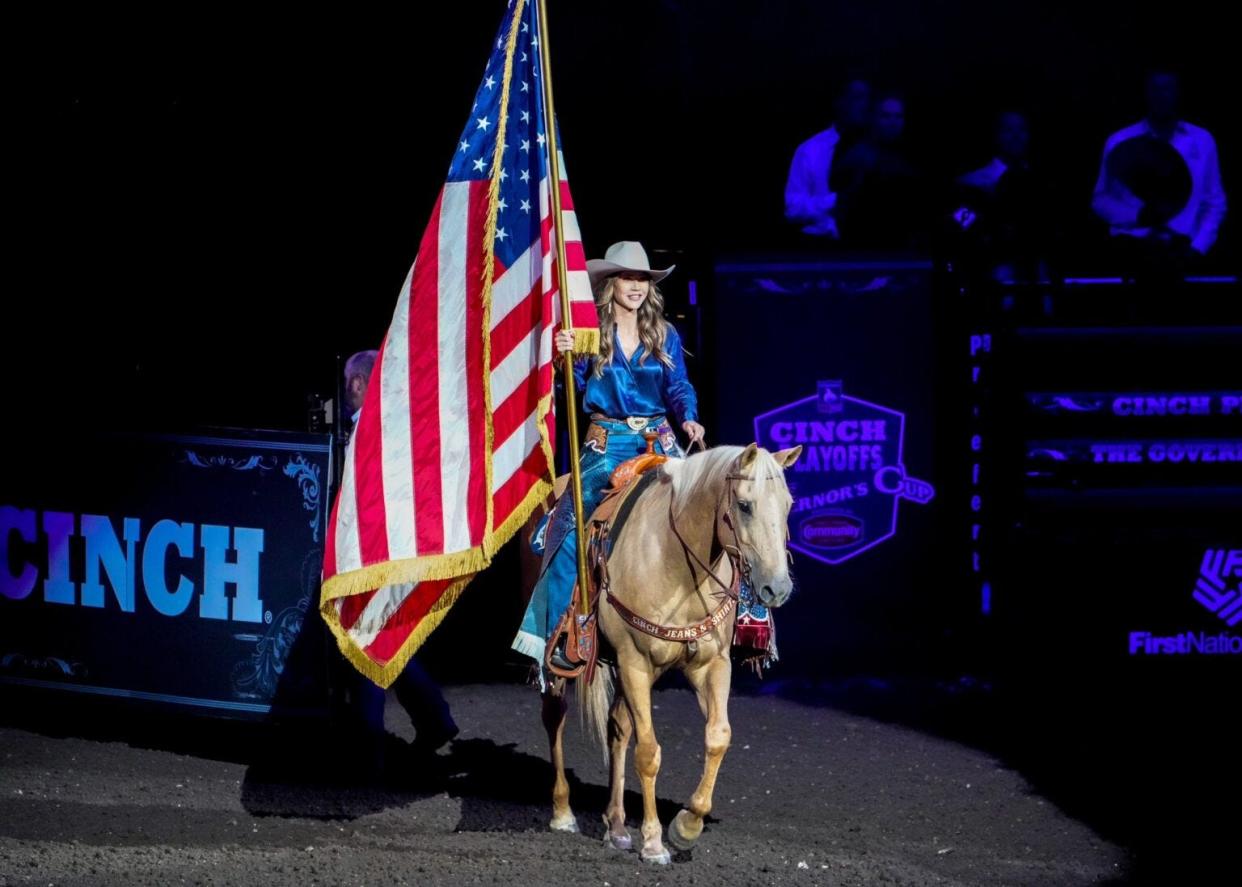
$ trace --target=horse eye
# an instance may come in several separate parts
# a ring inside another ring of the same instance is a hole
[[[737,504],[738,504],[739,510],[744,514],[751,514],[751,506],[749,502],[744,500],[739,500]]]

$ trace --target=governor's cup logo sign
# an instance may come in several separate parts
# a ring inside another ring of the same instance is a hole
[[[787,475],[794,501],[790,515],[790,548],[829,564],[840,564],[889,539],[896,533],[899,504],[903,499],[924,505],[934,497],[932,485],[908,475],[903,460],[905,414],[861,399],[845,395],[841,381],[820,381],[815,394],[755,417],[755,435],[760,445],[772,451],[802,445],[803,454]]]

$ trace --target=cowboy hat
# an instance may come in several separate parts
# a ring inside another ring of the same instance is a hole
[[[624,272],[636,272],[648,275],[652,282],[660,282],[674,270],[675,265],[661,270],[652,269],[646,252],[640,243],[632,241],[623,241],[611,245],[606,252],[604,259],[592,259],[587,262],[587,269],[593,285],[610,276]]]

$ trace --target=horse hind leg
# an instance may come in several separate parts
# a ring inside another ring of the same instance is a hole
[[[551,763],[554,771],[554,782],[552,800],[552,816],[549,826],[551,830],[574,833],[579,831],[576,819],[569,805],[569,786],[565,773],[562,741],[567,708],[564,680],[557,680],[542,695],[542,721],[548,736]]]
[[[689,802],[671,821],[668,828],[668,842],[678,850],[688,850],[696,843],[702,833],[705,818],[711,810],[714,788],[720,766],[731,739],[731,728],[728,721],[727,707],[731,676],[731,664],[726,656],[711,660],[703,669],[687,671],[687,676],[695,689],[706,718],[704,768],[700,782]]]
[[[610,799],[604,818],[606,830],[605,843],[613,849],[625,851],[632,849],[632,838],[627,828],[624,808],[625,770],[628,746],[633,733],[633,721],[623,695],[619,693],[614,698],[608,724],[610,782]]]

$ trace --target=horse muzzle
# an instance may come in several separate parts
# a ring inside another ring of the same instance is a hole
[[[768,608],[776,608],[786,603],[793,591],[793,582],[791,577],[787,574],[781,577],[773,577],[765,582],[757,582],[753,587],[755,595],[759,602]]]

